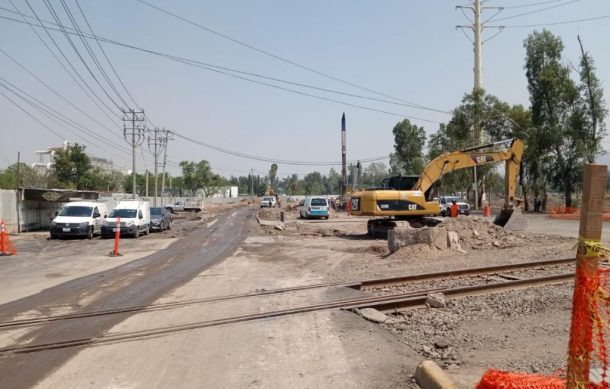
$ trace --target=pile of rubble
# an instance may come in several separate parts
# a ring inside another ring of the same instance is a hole
[[[407,224],[388,231],[388,247],[391,253],[398,251],[401,247],[406,247],[422,249],[421,245],[437,250],[454,250],[464,253],[468,250],[474,250],[490,248],[503,248],[518,247],[540,240],[539,236],[528,236],[503,229],[489,221],[478,217],[462,217],[464,218],[447,219],[434,227],[413,228]]]

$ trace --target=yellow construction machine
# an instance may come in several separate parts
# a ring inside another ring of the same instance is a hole
[[[439,202],[431,197],[433,185],[445,174],[452,171],[501,161],[505,161],[505,203],[503,208],[496,218],[495,223],[504,227],[509,221],[514,213],[513,203],[521,161],[524,150],[523,140],[518,139],[512,139],[468,148],[444,154],[436,158],[427,164],[420,176],[396,176],[384,179],[381,187],[371,188],[353,193],[351,197],[351,214],[359,216],[373,216],[382,218],[369,220],[367,228],[370,235],[384,235],[388,230],[396,225],[395,220],[423,220],[427,216],[438,216],[442,213]]]

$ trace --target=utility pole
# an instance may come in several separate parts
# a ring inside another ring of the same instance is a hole
[[[164,129],[163,132],[164,133],[163,137],[165,145],[164,150],[163,164],[162,171],[161,197],[161,206],[163,206],[163,198],[165,191],[165,172],[167,160],[167,148],[169,140],[173,140],[171,131]],[[171,188],[171,183],[170,186]]]
[[[459,25],[455,27],[462,30],[471,28],[474,40],[467,36],[473,44],[474,60],[474,80],[473,93],[475,100],[475,106],[473,130],[473,145],[477,145],[481,144],[481,140],[480,115],[479,111],[481,99],[483,91],[482,80],[482,47],[483,43],[499,34],[505,27],[503,26],[490,26],[485,23],[492,21],[503,9],[503,7],[481,7],[481,0],[473,0],[472,4],[465,6],[456,6],[456,10],[460,9],[466,18],[472,24],[468,25]],[[475,195],[475,209],[478,210],[479,205],[477,175],[476,164],[473,168],[473,176],[474,180],[473,187]],[[485,28],[497,28],[498,32],[486,40],[482,42],[482,33]],[[486,10],[495,10],[498,11],[484,22],[481,22],[481,13]],[[471,20],[464,11],[466,9],[472,11],[475,19]]]
[[[137,186],[136,181],[136,147],[141,145],[145,139],[144,134],[144,126],[140,123],[144,122],[144,110],[136,111],[131,109],[127,111],[123,110],[123,119],[124,125],[123,134],[126,141],[132,148],[132,198],[136,199],[136,190]]]
[[[154,191],[154,195],[153,206],[156,207],[157,206],[158,186],[158,158],[165,148],[166,143],[164,138],[159,134],[166,130],[160,130],[158,127],[153,130],[149,131],[149,134],[147,138],[149,151],[153,154],[154,158],[154,176],[155,174],[154,183],[155,186]],[[149,136],[152,132],[153,137]]]
[[[253,179],[254,169],[250,169],[250,186],[251,200],[253,201],[254,194],[253,187]]]
[[[345,113],[343,113],[341,121],[341,140],[342,164],[341,187],[341,199],[345,199],[347,188],[347,178],[346,155],[346,122]]]
[[[16,174],[16,191],[17,199],[16,204],[17,226],[17,232],[19,233],[21,232],[20,219],[20,199],[21,195],[20,186],[20,151],[18,151],[17,161]]]

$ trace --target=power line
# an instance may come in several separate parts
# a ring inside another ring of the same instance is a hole
[[[226,68],[215,65],[206,64],[199,61],[175,56],[115,41],[97,36],[97,39],[107,43],[128,48],[158,56],[195,67],[214,72],[253,83],[266,86],[296,94],[348,106],[399,117],[412,119],[432,123],[440,123],[439,121],[431,120],[401,113],[398,113],[343,101],[308,93],[253,79],[230,73],[231,72],[237,72],[246,73],[237,70]],[[410,106],[414,108],[424,109],[449,114],[450,112],[433,108],[421,106],[416,107]],[[34,23],[24,22],[3,16],[1,18],[22,23],[26,23],[36,27],[43,27]],[[72,32],[67,32],[68,34],[79,35],[78,33]],[[46,26],[42,28],[52,30],[56,30]],[[92,38],[85,34],[83,35],[87,38]],[[322,89],[324,88],[310,87],[316,89]],[[349,95],[345,93],[333,91],[334,92]],[[228,69],[228,71],[218,69]],[[293,82],[283,81],[289,83]]]
[[[110,133],[118,137],[119,136],[109,128],[88,114],[76,105],[67,99],[62,95],[29,70],[13,57],[8,54],[7,52],[0,48],[0,51],[18,66],[36,80],[57,96],[76,110],[85,116],[99,125]]]
[[[112,81],[103,67],[97,56],[91,47],[86,39],[82,36],[82,31],[70,9],[67,5],[64,0],[60,0],[60,2],[72,25],[73,25],[76,31],[80,33],[79,37],[82,43],[95,65],[102,75],[112,90],[116,95],[122,103],[124,107],[130,106],[129,105],[118,90]]]
[[[525,16],[557,8],[562,7],[579,1],[581,0],[572,0],[570,1],[552,6],[539,9],[526,12],[519,14],[506,17],[498,19],[495,20],[495,22],[512,19],[523,16]]]
[[[57,122],[56,119],[79,131],[87,134],[98,141],[103,143],[111,147],[114,147],[114,145],[98,135],[95,132],[88,129],[57,111],[29,94],[20,88],[0,76],[0,85],[31,105],[42,113],[47,115]],[[78,136],[74,131],[67,130]],[[11,88],[5,85],[9,84]],[[15,90],[19,91],[21,93],[17,93]]]
[[[290,165],[310,166],[338,166],[342,164],[342,161],[334,162],[329,161],[319,162],[295,161],[293,160],[283,160],[269,157],[265,157],[247,154],[219,147],[197,140],[175,132],[173,132],[174,135],[195,144],[223,153],[228,154],[247,159],[255,160],[259,161]],[[362,162],[370,162],[389,159],[389,156],[381,156],[377,157],[358,159]],[[356,163],[356,161],[347,161],[350,163]]]
[[[507,6],[503,6],[504,9],[510,9],[523,8],[546,4],[559,2],[565,0],[545,0],[547,1],[542,1],[538,2],[530,3],[519,5]]]
[[[89,66],[80,53],[73,41],[70,37],[58,16],[53,7],[48,0],[43,0],[44,3],[54,19],[59,26],[68,42],[81,62],[84,66],[95,82],[106,96],[118,110],[121,110],[122,108],[110,95],[107,91],[102,85]]]
[[[147,6],[187,23],[204,30],[242,46],[258,52],[278,60],[330,79],[363,90],[388,98],[410,104],[417,105],[416,103],[412,103],[403,99],[391,96],[356,84],[339,78],[293,61],[259,48],[227,35],[214,30],[201,24],[162,8],[143,0],[135,0]]]
[[[62,135],[46,125],[39,120],[31,114],[20,105],[13,100],[1,91],[0,90],[0,94],[3,96],[10,102],[17,107],[27,115],[43,127],[50,131],[52,133],[60,138],[60,139],[64,140],[67,138]]]
[[[526,28],[539,27],[559,25],[568,24],[578,23],[610,18],[610,15],[603,15],[603,16],[572,20],[566,21],[547,23],[538,24],[522,25],[508,25],[504,27],[508,28]]]
[[[22,23],[28,24],[30,28],[40,41],[52,55],[60,66],[61,66],[68,75],[78,86],[83,92],[104,115],[111,121],[114,121],[110,116],[102,107],[99,102],[94,99],[85,88],[77,78],[71,73],[63,62],[59,58],[47,43],[34,28],[33,24],[27,21],[26,17],[17,7],[14,3],[13,0],[9,0],[11,4],[15,9],[19,15],[23,18],[23,21],[12,19],[14,21]],[[57,48],[58,45],[51,39]],[[7,9],[4,9],[10,12],[14,12]],[[29,16],[28,17],[33,19],[35,17]],[[47,30],[44,31],[50,36]],[[36,19],[40,20],[37,16],[36,14]],[[67,62],[70,62],[64,56]],[[37,27],[40,27],[45,28],[41,25]],[[77,76],[81,77],[80,76],[77,72]],[[86,86],[90,89],[88,85]],[[94,95],[96,94],[92,91]],[[96,96],[99,99],[100,98]]]

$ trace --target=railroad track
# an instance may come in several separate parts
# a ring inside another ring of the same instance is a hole
[[[532,262],[504,265],[419,274],[388,278],[381,278],[350,282],[333,282],[265,290],[255,292],[229,295],[190,300],[129,307],[76,313],[47,316],[34,318],[0,322],[0,329],[41,324],[47,322],[66,320],[125,313],[146,312],[180,308],[192,305],[228,300],[261,296],[313,289],[336,287],[346,287],[359,290],[367,290],[407,284],[415,282],[429,281],[460,277],[469,277],[486,274],[488,275],[514,271],[574,264],[576,258],[567,258],[565,259],[536,261]],[[423,294],[448,288],[436,288],[415,291],[412,293]]]
[[[358,308],[372,307],[382,311],[391,311],[425,305],[427,294],[434,292],[440,292],[450,298],[458,298],[532,287],[561,284],[573,279],[574,272],[515,280],[500,281],[494,283],[453,288],[436,288],[385,296],[366,296],[273,311],[184,324],[168,326],[152,329],[111,334],[95,337],[75,339],[64,341],[38,344],[22,345],[0,348],[0,357],[4,357],[14,354],[37,352],[56,349],[97,345],[142,339],[190,330],[278,317],[302,313],[340,308],[348,310]],[[291,290],[301,290],[326,285],[336,286],[344,284],[334,283],[282,289],[255,294],[246,294],[241,296],[248,296],[275,293]],[[131,312],[134,307],[128,309],[109,311],[111,313],[91,312],[88,315],[112,314],[122,312]],[[73,319],[86,316],[80,315],[66,315],[53,317],[57,320]],[[418,275],[419,279],[424,276],[435,277],[442,273],[434,273],[426,275]],[[223,299],[234,298],[238,295],[224,297]],[[3,324],[5,328],[10,326],[8,322]],[[542,261],[546,263],[555,261]]]
[[[356,298],[294,308],[240,316],[162,327],[154,329],[119,333],[106,335],[99,337],[86,338],[57,342],[9,347],[0,349],[0,357],[15,354],[27,353],[73,347],[87,346],[136,340],[146,338],[208,327],[272,318],[309,312],[340,308],[348,309],[372,307],[382,310],[393,310],[425,304],[426,294],[432,290],[388,296],[380,296]],[[553,285],[565,282],[574,278],[573,272],[564,274],[501,282],[490,284],[450,289],[434,289],[434,291],[443,293],[447,296],[455,298],[537,286]]]

